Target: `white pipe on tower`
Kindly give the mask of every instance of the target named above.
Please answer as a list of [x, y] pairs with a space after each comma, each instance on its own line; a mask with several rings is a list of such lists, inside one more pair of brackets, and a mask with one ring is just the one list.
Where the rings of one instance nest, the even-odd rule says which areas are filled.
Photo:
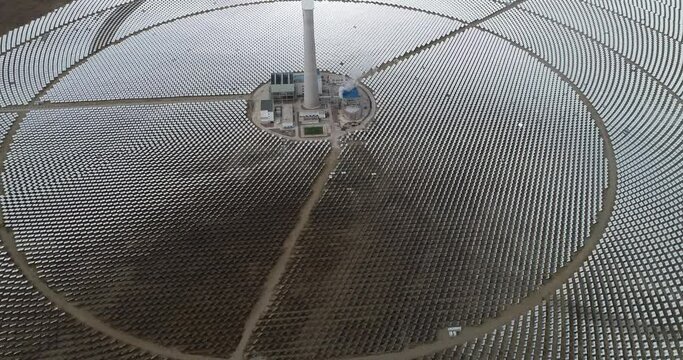
[[304, 100], [303, 107], [307, 109], [315, 109], [320, 107], [320, 101], [318, 85], [318, 78], [316, 60], [316, 56], [314, 30], [314, 0], [302, 0], [302, 5], [304, 25]]

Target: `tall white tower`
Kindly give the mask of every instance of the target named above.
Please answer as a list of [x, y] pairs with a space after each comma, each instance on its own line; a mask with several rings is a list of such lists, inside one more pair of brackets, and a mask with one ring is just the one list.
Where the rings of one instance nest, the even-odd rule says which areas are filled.
[[304, 25], [304, 100], [303, 107], [307, 109], [315, 109], [320, 107], [320, 101], [318, 83], [314, 30], [314, 0], [302, 0], [302, 4]]

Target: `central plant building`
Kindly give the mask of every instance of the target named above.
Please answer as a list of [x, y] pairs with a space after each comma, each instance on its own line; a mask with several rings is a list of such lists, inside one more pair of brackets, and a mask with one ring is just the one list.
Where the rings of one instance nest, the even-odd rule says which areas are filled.
[[[304, 96], [305, 86], [305, 77], [303, 72], [280, 72], [280, 73], [271, 73], [270, 92], [271, 100], [278, 102], [282, 102], [293, 101]], [[321, 74], [318, 70], [317, 74], [318, 96], [322, 95], [323, 83]]]

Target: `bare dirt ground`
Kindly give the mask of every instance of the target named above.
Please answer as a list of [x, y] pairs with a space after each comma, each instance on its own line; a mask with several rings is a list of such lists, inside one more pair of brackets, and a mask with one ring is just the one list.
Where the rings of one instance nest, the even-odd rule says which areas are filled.
[[0, 0], [0, 36], [15, 28], [30, 22], [32, 20], [48, 13], [53, 10], [72, 1], [70, 0]]

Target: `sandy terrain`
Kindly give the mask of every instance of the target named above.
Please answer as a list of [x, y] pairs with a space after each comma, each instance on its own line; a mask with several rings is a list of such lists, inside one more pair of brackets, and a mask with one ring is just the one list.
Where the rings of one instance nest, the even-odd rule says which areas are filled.
[[0, 0], [0, 34], [4, 34], [13, 29], [29, 22], [34, 19], [39, 17], [61, 6], [70, 2], [70, 0]]

